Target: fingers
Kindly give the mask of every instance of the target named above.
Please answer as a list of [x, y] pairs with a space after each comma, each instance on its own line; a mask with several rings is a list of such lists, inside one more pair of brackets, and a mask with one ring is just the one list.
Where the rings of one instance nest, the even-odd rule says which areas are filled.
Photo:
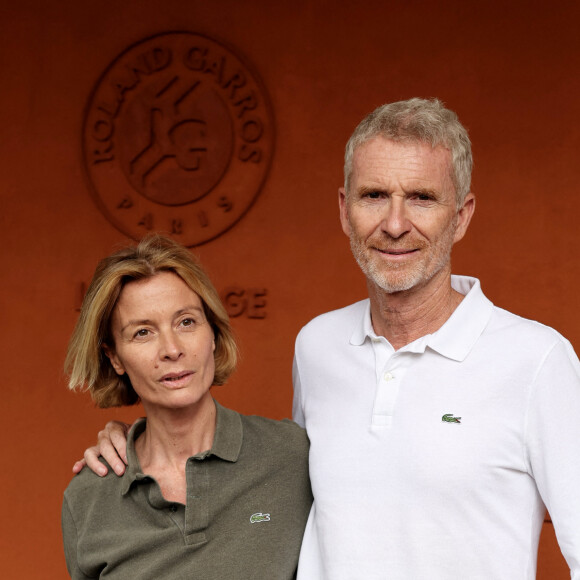
[[130, 426], [116, 421], [112, 421], [107, 424], [103, 430], [98, 433], [98, 440], [97, 445], [87, 448], [84, 453], [84, 458], [73, 465], [73, 473], [78, 473], [86, 466], [98, 475], [102, 477], [108, 473], [108, 469], [100, 459], [101, 455], [111, 467], [116, 474], [120, 476], [124, 473], [127, 462], [126, 449], [126, 436]]
[[84, 461], [87, 467], [98, 475], [102, 477], [108, 473], [108, 468], [99, 461], [100, 452], [98, 446], [93, 446], [85, 450], [84, 455]]
[[[96, 473], [101, 474], [102, 470], [92, 462], [93, 458], [92, 450], [95, 449], [97, 453], [103, 456], [103, 457], [112, 468], [116, 474], [120, 476], [124, 473], [127, 462], [126, 451], [126, 436], [128, 429], [128, 425], [115, 421], [110, 421], [98, 435], [98, 443], [96, 447], [88, 449], [89, 456], [85, 453], [86, 462]], [[99, 462], [102, 468], [104, 466]], [[91, 461], [89, 464], [89, 457]]]
[[[109, 437], [111, 443], [117, 454], [125, 464], [128, 464], [127, 455], [126, 456], [127, 447], [126, 442], [127, 436], [130, 426], [124, 423], [116, 421], [111, 421], [106, 425], [105, 430]], [[108, 461], [109, 459], [102, 449], [102, 454]], [[106, 440], [103, 437], [103, 442]]]
[[77, 461], [73, 466], [72, 470], [74, 474], [78, 474], [83, 468], [86, 464], [86, 462], [83, 458], [82, 460]]

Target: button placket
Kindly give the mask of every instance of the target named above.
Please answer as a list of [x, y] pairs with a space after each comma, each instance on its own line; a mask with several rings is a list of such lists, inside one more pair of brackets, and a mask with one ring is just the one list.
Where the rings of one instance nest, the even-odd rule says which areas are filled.
[[379, 338], [372, 338], [372, 344], [375, 355], [375, 369], [377, 382], [371, 422], [372, 426], [386, 427], [391, 425], [396, 400], [398, 391], [398, 382], [399, 384], [397, 369], [399, 357], [386, 340]]
[[187, 488], [187, 501], [185, 523], [185, 535], [186, 543], [190, 545], [200, 544], [204, 544], [207, 540], [205, 532], [209, 524], [209, 474], [207, 461], [189, 458], [186, 466]]

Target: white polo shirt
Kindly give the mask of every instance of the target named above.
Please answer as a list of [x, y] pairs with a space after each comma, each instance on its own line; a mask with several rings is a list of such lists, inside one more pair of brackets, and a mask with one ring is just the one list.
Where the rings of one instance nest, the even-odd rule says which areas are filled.
[[369, 300], [318, 317], [301, 330], [296, 342], [294, 370], [294, 419], [306, 428], [311, 442], [310, 475], [315, 500], [303, 539], [298, 580], [451, 580], [531, 580], [535, 578], [537, 547], [546, 505], [554, 523], [558, 541], [572, 571], [572, 580], [580, 580], [580, 364], [570, 344], [554, 330], [495, 307], [482, 293], [477, 279], [453, 276], [451, 285], [466, 297], [441, 329], [395, 351], [383, 337], [377, 337], [372, 328]]

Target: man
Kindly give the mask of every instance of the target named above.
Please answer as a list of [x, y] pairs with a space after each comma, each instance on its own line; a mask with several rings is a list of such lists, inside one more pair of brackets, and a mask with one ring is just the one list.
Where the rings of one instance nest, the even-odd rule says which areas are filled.
[[367, 279], [369, 299], [317, 318], [302, 330], [296, 341], [294, 418], [306, 428], [311, 441], [310, 470], [315, 502], [304, 537], [299, 568], [299, 579], [528, 579], [535, 578], [537, 546], [546, 504], [550, 512], [561, 547], [576, 579], [580, 577], [580, 453], [580, 368], [571, 346], [555, 331], [498, 309], [485, 298], [476, 279], [451, 276], [450, 256], [452, 245], [464, 236], [476, 204], [470, 189], [471, 155], [468, 135], [454, 114], [437, 101], [412, 100], [379, 107], [358, 126], [346, 147], [344, 188], [339, 191], [340, 218], [354, 255]]
[[454, 113], [435, 100], [413, 99], [380, 107], [360, 123], [346, 146], [344, 187], [339, 190], [340, 219], [356, 259], [367, 279], [369, 299], [316, 318], [301, 331], [296, 341], [294, 418], [307, 429], [311, 443], [310, 472], [315, 500], [304, 537], [298, 574], [300, 580], [534, 579], [538, 541], [546, 505], [574, 580], [580, 580], [580, 458], [577, 448], [580, 437], [580, 365], [569, 343], [553, 330], [493, 307], [474, 278], [451, 276], [450, 255], [453, 244], [464, 236], [474, 211], [475, 199], [469, 188], [472, 163], [469, 137]]

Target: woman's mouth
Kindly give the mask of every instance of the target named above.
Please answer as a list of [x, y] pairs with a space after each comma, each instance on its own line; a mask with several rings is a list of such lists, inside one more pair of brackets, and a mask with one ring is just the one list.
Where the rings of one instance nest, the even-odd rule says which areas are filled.
[[160, 382], [173, 386], [181, 386], [186, 383], [190, 377], [194, 374], [193, 371], [181, 371], [183, 372], [171, 373], [167, 373], [161, 377]]

